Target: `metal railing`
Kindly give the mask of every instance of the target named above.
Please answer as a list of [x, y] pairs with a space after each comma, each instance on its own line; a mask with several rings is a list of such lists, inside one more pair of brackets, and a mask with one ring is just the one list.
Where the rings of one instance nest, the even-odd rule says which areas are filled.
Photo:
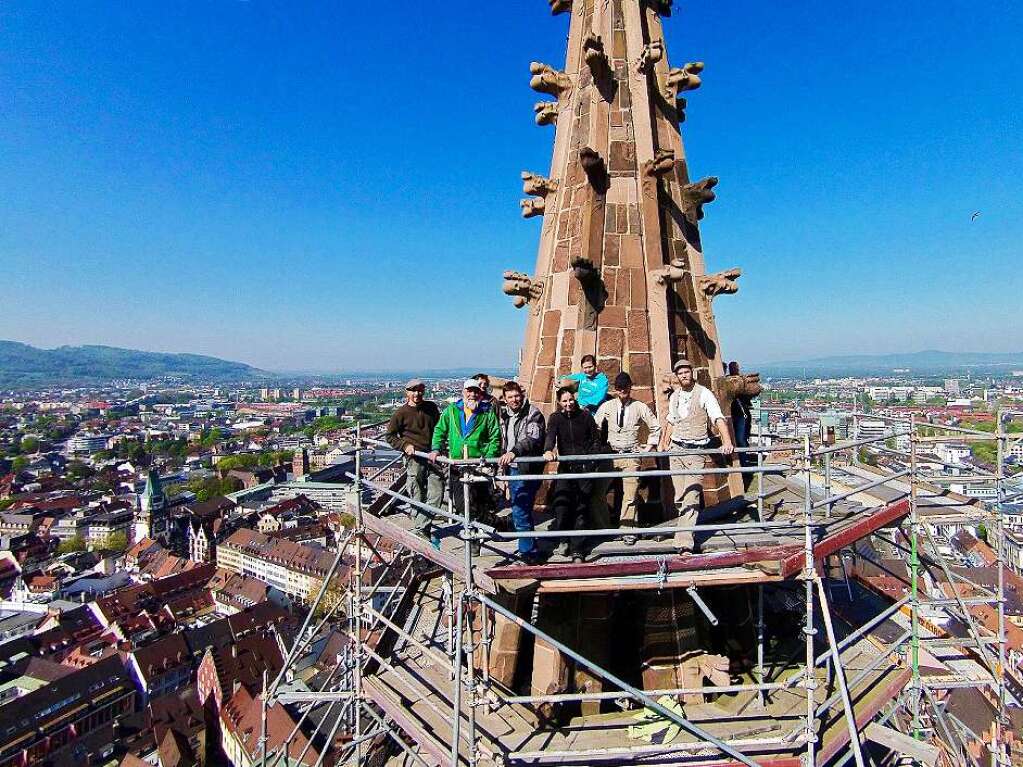
[[[1003, 764], [1005, 691], [1004, 540], [1000, 514], [994, 514], [998, 585], [989, 602], [998, 608], [997, 658], [985, 648], [991, 638], [978, 628], [968, 608], [984, 601], [985, 596], [964, 598], [954, 589], [952, 599], [923, 599], [921, 568], [938, 560], [950, 584], [955, 580], [933, 545], [924, 558], [921, 543], [930, 538], [926, 513], [921, 515], [921, 499], [940, 496], [941, 491], [918, 476], [919, 447], [930, 439], [917, 434], [920, 428], [943, 429], [942, 425], [888, 419], [903, 424], [897, 433], [859, 439], [854, 418], [854, 438], [834, 445], [813, 446], [808, 436], [796, 442], [736, 449], [736, 453], [756, 456], [756, 465], [731, 465], [694, 469], [661, 468], [623, 472], [600, 466], [594, 471], [572, 471], [572, 464], [628, 458], [663, 460], [680, 455], [722, 456], [720, 449], [652, 451], [557, 457], [558, 472], [508, 474], [496, 459], [435, 459], [450, 492], [447, 508], [434, 507], [362, 475], [362, 453], [391, 447], [356, 431], [356, 467], [351, 477], [356, 488], [356, 525], [347, 548], [354, 550], [346, 614], [340, 617], [336, 603], [315, 630], [307, 619], [288, 660], [297, 658], [301, 642], [307, 642], [328, 619], [340, 619], [352, 644], [346, 660], [351, 696], [333, 701], [351, 706], [353, 722], [348, 758], [358, 765], [372, 736], [391, 739], [416, 761], [425, 763], [411, 732], [401, 736], [390, 729], [395, 716], [375, 708], [363, 692], [363, 667], [368, 660], [390, 666], [366, 641], [367, 628], [392, 632], [438, 665], [450, 664], [451, 704], [438, 700], [437, 711], [451, 720], [449, 764], [477, 765], [478, 708], [594, 701], [626, 701], [646, 707], [691, 735], [696, 741], [600, 750], [603, 755], [620, 752], [623, 759], [654, 753], [687, 753], [708, 747], [749, 766], [757, 763], [744, 751], [783, 746], [801, 751], [809, 764], [814, 764], [820, 743], [819, 724], [835, 710], [844, 720], [849, 740], [849, 757], [862, 767], [861, 730], [851, 692], [895, 654], [907, 656], [912, 680], [903, 697], [917, 738], [925, 737], [922, 707], [936, 700], [921, 677], [922, 607], [958, 609], [972, 631], [958, 643], [970, 646], [994, 690], [1002, 719], [992, 745], [997, 764]], [[756, 659], [753, 683], [643, 691], [633, 686], [492, 599], [480, 586], [473, 543], [501, 544], [524, 538], [536, 540], [578, 537], [612, 540], [628, 535], [636, 536], [788, 529], [801, 544], [803, 564], [795, 579], [803, 582], [805, 660], [800, 671], [782, 682], [769, 680], [765, 664], [764, 584], [758, 582], [755, 623]], [[755, 521], [572, 530], [535, 530], [501, 531], [473, 517], [471, 486], [475, 483], [729, 475], [751, 476], [756, 480]], [[423, 511], [450, 526], [462, 541], [458, 569], [444, 573], [447, 641], [425, 642], [391, 613], [368, 605], [364, 580], [368, 561], [363, 488]], [[888, 504], [908, 499], [908, 595], [839, 640], [834, 628], [825, 580], [818, 571], [814, 545], [820, 530], [832, 521], [840, 504], [884, 490], [895, 492]], [[617, 688], [609, 691], [508, 695], [490, 680], [488, 627], [496, 616], [511, 622]], [[717, 694], [755, 692], [762, 708], [771, 694], [803, 690], [806, 711], [796, 727], [769, 738], [721, 739], [658, 700], [661, 695]], [[909, 468], [887, 472], [878, 468], [876, 477], [844, 488], [834, 462], [847, 460], [845, 471], [853, 469], [860, 449], [895, 452], [884, 443], [894, 436], [910, 438]], [[840, 657], [878, 626], [909, 611], [909, 627], [877, 660], [848, 680]], [[802, 512], [787, 519], [765, 519], [766, 477], [781, 477], [781, 485], [802, 489]], [[595, 754], [582, 749], [537, 753], [509, 752], [508, 759], [584, 759]], [[1002, 499], [1004, 437], [1000, 416], [998, 434], [975, 433], [998, 441], [998, 471], [977, 481], [995, 481], [997, 499]], [[838, 689], [822, 701], [817, 698], [818, 668], [822, 668]], [[407, 574], [410, 562], [429, 554], [409, 552], [386, 565]], [[523, 471], [550, 463], [541, 457], [523, 457], [512, 463]], [[823, 653], [815, 650], [819, 626], [824, 628]], [[450, 493], [462, 493], [461, 512], [455, 510]], [[285, 675], [284, 670], [269, 690], [272, 699]], [[318, 606], [328, 586], [327, 578], [314, 604]], [[474, 659], [483, 651], [479, 678]], [[429, 460], [429, 453], [415, 452], [414, 459]], [[847, 580], [842, 550], [836, 552]], [[336, 561], [350, 555], [341, 547]]]

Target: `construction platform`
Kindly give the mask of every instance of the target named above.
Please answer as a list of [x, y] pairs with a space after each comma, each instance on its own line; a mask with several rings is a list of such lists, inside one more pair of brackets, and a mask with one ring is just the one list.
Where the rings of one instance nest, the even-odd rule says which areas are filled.
[[[704, 585], [753, 584], [785, 580], [799, 573], [805, 562], [804, 547], [805, 491], [798, 482], [782, 477], [768, 477], [761, 500], [762, 519], [758, 521], [756, 500], [743, 503], [732, 502], [701, 513], [701, 523], [713, 518], [712, 528], [696, 532], [698, 554], [680, 554], [669, 535], [642, 537], [632, 546], [613, 538], [594, 543], [584, 563], [573, 563], [570, 558], [553, 553], [557, 538], [538, 538], [538, 547], [548, 556], [543, 564], [527, 565], [516, 557], [516, 540], [495, 538], [482, 541], [480, 554], [472, 558], [477, 584], [488, 593], [513, 592], [535, 588], [547, 592], [665, 589]], [[887, 493], [889, 501], [865, 494], [858, 502], [848, 498], [812, 512], [813, 555], [818, 561], [885, 527], [896, 524], [909, 513], [909, 502], [903, 493]], [[458, 536], [460, 526], [453, 524], [439, 528], [440, 549], [414, 533], [411, 515], [401, 510], [382, 516], [365, 513], [366, 528], [396, 542], [458, 575], [465, 575], [464, 541]], [[541, 508], [534, 514], [537, 532], [551, 531], [553, 519]], [[659, 526], [670, 528], [674, 521], [668, 519]]]

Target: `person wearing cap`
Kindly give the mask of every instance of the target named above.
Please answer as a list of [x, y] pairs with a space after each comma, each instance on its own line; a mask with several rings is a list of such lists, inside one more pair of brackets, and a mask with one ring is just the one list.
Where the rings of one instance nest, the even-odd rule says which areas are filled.
[[563, 381], [571, 381], [576, 387], [577, 400], [580, 407], [588, 411], [591, 415], [595, 414], [600, 405], [607, 399], [608, 395], [609, 382], [606, 375], [597, 369], [596, 357], [590, 353], [581, 358], [581, 373], [575, 373], [561, 377]]
[[[545, 418], [539, 409], [528, 401], [520, 384], [514, 381], [507, 381], [502, 388], [504, 402], [499, 411], [503, 450], [498, 463], [510, 475], [542, 473], [544, 465], [528, 463], [521, 467], [513, 464], [518, 458], [540, 456], [543, 451], [546, 428]], [[508, 485], [511, 503], [511, 517], [514, 528], [517, 532], [530, 532], [534, 530], [533, 513], [536, 494], [540, 486], [540, 481], [518, 480], [509, 480]], [[518, 538], [517, 545], [519, 555], [527, 564], [537, 564], [539, 560], [535, 538]]]
[[[650, 408], [643, 402], [633, 399], [631, 395], [633, 382], [629, 374], [623, 371], [617, 375], [613, 383], [614, 398], [605, 402], [598, 408], [595, 420], [597, 425], [606, 435], [605, 440], [614, 453], [633, 453], [650, 451], [659, 444], [661, 433], [661, 426]], [[623, 528], [638, 526], [638, 499], [639, 477], [625, 476], [622, 480], [622, 494], [620, 524]], [[613, 464], [616, 469], [629, 473], [639, 472], [641, 459], [632, 457], [614, 459]], [[626, 545], [635, 545], [636, 535], [628, 534], [622, 538]]]
[[[500, 452], [501, 436], [497, 414], [490, 404], [482, 400], [482, 391], [479, 383], [474, 377], [464, 381], [462, 398], [450, 404], [441, 414], [432, 434], [430, 459], [435, 462], [442, 451], [450, 459], [497, 458]], [[471, 509], [479, 519], [489, 508], [489, 485], [482, 482], [470, 483], [470, 499]], [[464, 513], [464, 496], [457, 472], [452, 472], [452, 481], [449, 489], [453, 504], [460, 514]]]
[[[707, 449], [711, 445], [712, 429], [721, 440], [721, 454], [732, 455], [734, 449], [729, 428], [716, 398], [709, 389], [696, 382], [691, 361], [683, 358], [678, 360], [673, 367], [677, 380], [677, 386], [669, 398], [667, 420], [670, 427], [670, 439], [673, 448], [687, 450]], [[702, 475], [673, 475], [674, 500], [678, 515], [678, 526], [693, 526], [697, 524], [702, 493]], [[670, 456], [670, 467], [674, 470], [693, 470], [706, 468], [706, 458], [704, 454]], [[695, 545], [693, 530], [676, 533], [675, 543], [680, 551], [694, 552]]]
[[[394, 449], [402, 452], [406, 473], [406, 494], [414, 500], [436, 508], [441, 506], [443, 499], [443, 477], [436, 466], [415, 453], [426, 453], [431, 450], [433, 433], [441, 415], [435, 402], [424, 400], [425, 383], [418, 379], [412, 379], [405, 384], [405, 403], [393, 412], [386, 431], [386, 440]], [[425, 537], [430, 537], [432, 533], [433, 515], [425, 509], [413, 506], [411, 512], [416, 532]]]

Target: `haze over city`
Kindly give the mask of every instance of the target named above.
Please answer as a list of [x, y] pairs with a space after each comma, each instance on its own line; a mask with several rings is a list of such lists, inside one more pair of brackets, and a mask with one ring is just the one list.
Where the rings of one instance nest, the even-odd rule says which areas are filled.
[[[212, 354], [273, 370], [397, 369], [515, 364], [524, 319], [499, 292], [502, 269], [532, 270], [540, 224], [519, 218], [519, 171], [547, 172], [551, 134], [534, 124], [526, 67], [532, 58], [557, 63], [564, 53], [543, 1], [517, 0], [494, 8], [476, 3], [404, 4], [384, 12], [317, 3], [223, 2], [200, 7], [162, 3], [5, 3], [0, 10], [1, 143], [0, 256], [9, 290], [0, 336], [41, 346], [98, 343], [141, 349]], [[698, 109], [684, 124], [693, 175], [722, 178], [701, 230], [710, 269], [743, 266], [740, 295], [715, 305], [726, 355], [759, 363], [845, 353], [944, 350], [1007, 352], [1023, 348], [1018, 245], [1023, 235], [1018, 105], [1008, 85], [1023, 79], [1016, 32], [1023, 24], [1020, 4], [947, 2], [938, 14], [925, 2], [857, 6], [811, 3], [790, 7], [744, 2], [683, 4], [665, 31], [677, 58], [708, 61]]]

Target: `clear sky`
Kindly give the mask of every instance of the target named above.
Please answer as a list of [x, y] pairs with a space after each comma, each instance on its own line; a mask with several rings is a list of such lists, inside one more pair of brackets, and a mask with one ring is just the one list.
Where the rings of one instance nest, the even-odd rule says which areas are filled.
[[[391, 369], [514, 364], [525, 318], [499, 290], [503, 268], [533, 269], [540, 222], [519, 218], [520, 170], [547, 171], [554, 130], [534, 126], [527, 68], [531, 58], [562, 65], [568, 16], [550, 17], [545, 0], [348, 2], [4, 0], [0, 10], [0, 337], [45, 346], [86, 343], [213, 354], [271, 369]], [[693, 175], [719, 175], [718, 200], [706, 210], [702, 232], [710, 270], [742, 266], [740, 294], [716, 299], [725, 355], [759, 363], [843, 353], [921, 350], [1020, 351], [1023, 347], [1020, 252], [1023, 241], [1023, 4], [1017, 0], [865, 2], [686, 0], [666, 22], [670, 61], [706, 60], [704, 87], [691, 95], [684, 137]]]

